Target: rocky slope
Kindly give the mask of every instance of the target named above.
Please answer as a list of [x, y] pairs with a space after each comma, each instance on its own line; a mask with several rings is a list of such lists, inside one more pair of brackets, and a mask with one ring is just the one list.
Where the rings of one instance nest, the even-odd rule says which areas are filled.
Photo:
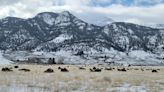
[[90, 54], [95, 52], [104, 53], [109, 51], [112, 49], [116, 50], [120, 52], [124, 52], [128, 54], [128, 52], [135, 50], [142, 50], [148, 52], [155, 53], [159, 53], [164, 47], [164, 30], [148, 27], [142, 26], [135, 24], [120, 22], [116, 22], [103, 26], [98, 26], [84, 22], [84, 21], [79, 19], [67, 11], [65, 11], [60, 13], [44, 12], [39, 14], [32, 18], [27, 19], [23, 19], [12, 17], [8, 17], [0, 20], [0, 49], [3, 50], [24, 50], [56, 52], [59, 51], [70, 51], [74, 54], [80, 52], [78, 51], [82, 51], [86, 53], [90, 53]]
[[[84, 44], [85, 49], [92, 47], [93, 48], [97, 49], [103, 47], [109, 49], [112, 47], [116, 49], [116, 50], [123, 51], [138, 49], [142, 49], [146, 51], [148, 50], [152, 51], [157, 47], [163, 44], [163, 41], [161, 32], [159, 29], [155, 29], [148, 27], [141, 26], [134, 24], [117, 22], [112, 24], [101, 27], [90, 24], [87, 23], [79, 19], [70, 13], [66, 11], [59, 14], [57, 13], [47, 12], [41, 13], [37, 15], [33, 18], [27, 19], [21, 19], [12, 17], [8, 17], [0, 20], [0, 39], [1, 37], [0, 44], [0, 48], [5, 50], [8, 49], [13, 49], [32, 50], [37, 48], [39, 50], [47, 50], [52, 51], [50, 50], [67, 49], [67, 48], [74, 49], [82, 49]], [[83, 46], [81, 48], [77, 45]]]

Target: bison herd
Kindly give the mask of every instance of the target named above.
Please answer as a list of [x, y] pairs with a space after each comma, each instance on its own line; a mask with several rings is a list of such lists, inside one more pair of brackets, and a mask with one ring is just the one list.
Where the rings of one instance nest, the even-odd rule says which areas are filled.
[[[1, 69], [1, 71], [6, 72], [12, 72], [13, 70], [13, 68], [12, 67], [8, 68], [10, 67], [5, 67]], [[15, 69], [18, 69], [18, 72], [19, 71], [30, 72], [32, 70], [24, 68], [19, 69], [18, 68], [20, 67], [18, 66], [14, 66]], [[66, 68], [64, 68], [58, 67], [58, 71], [59, 70], [62, 72], [68, 72], [70, 71]], [[45, 70], [44, 73], [53, 73], [55, 71], [53, 69], [49, 68]]]
[[[157, 72], [161, 70], [159, 69], [149, 69], [137, 68], [128, 68], [130, 67], [126, 68], [122, 67], [124, 68], [113, 68], [109, 67], [101, 68], [93, 67], [88, 69], [90, 70], [88, 71], [93, 72], [101, 72], [102, 70], [109, 71], [115, 70], [116, 71], [122, 72], [126, 72], [130, 70], [138, 70], [145, 71], [143, 70], [150, 71], [151, 70], [152, 73], [157, 73]], [[5, 67], [0, 70], [3, 72], [13, 72], [14, 71], [13, 68], [18, 69], [18, 71], [30, 72], [32, 70], [24, 68], [19, 68], [19, 66], [15, 65], [17, 66], [11, 67]], [[58, 70], [61, 72], [69, 72], [68, 68], [70, 67], [68, 65], [66, 69], [66, 67], [62, 68], [63, 67], [58, 67]], [[53, 69], [49, 68], [45, 70], [44, 73], [52, 73], [55, 71]], [[79, 70], [87, 70], [87, 67], [78, 67]]]

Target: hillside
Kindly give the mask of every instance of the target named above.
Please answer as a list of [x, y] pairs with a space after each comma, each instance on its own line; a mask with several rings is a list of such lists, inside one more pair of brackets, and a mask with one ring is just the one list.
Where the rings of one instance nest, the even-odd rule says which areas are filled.
[[[0, 50], [9, 51], [19, 51], [50, 52], [55, 52], [55, 55], [59, 53], [60, 57], [61, 52], [67, 53], [69, 57], [71, 56], [84, 59], [84, 61], [89, 60], [89, 62], [96, 62], [100, 61], [105, 62], [112, 62], [107, 60], [113, 58], [117, 58], [116, 61], [121, 60], [119, 61], [124, 61], [125, 57], [130, 58], [129, 53], [142, 52], [153, 55], [153, 57], [146, 57], [153, 61], [145, 61], [148, 63], [157, 62], [153, 59], [159, 59], [158, 64], [161, 64], [161, 60], [163, 57], [161, 53], [164, 47], [164, 30], [152, 28], [150, 27], [142, 26], [135, 24], [120, 22], [114, 22], [110, 24], [103, 26], [99, 26], [88, 23], [78, 18], [69, 12], [65, 11], [60, 13], [47, 12], [39, 13], [34, 18], [24, 19], [12, 17], [7, 17], [0, 20]], [[84, 53], [81, 55], [77, 54], [80, 52]], [[71, 58], [71, 60], [75, 58]], [[112, 52], [118, 52], [117, 53]]]

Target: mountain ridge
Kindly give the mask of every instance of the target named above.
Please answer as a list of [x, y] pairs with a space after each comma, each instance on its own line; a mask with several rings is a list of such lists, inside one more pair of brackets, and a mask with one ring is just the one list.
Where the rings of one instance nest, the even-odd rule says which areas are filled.
[[[76, 45], [74, 43], [81, 42], [85, 42], [85, 44], [89, 44], [86, 42], [93, 42], [92, 46], [88, 45], [92, 47], [97, 46], [96, 48], [101, 48], [101, 44], [105, 48], [110, 49], [111, 47], [117, 50], [124, 52], [128, 51], [132, 49], [142, 49], [146, 51], [151, 51], [153, 50], [160, 45], [163, 45], [163, 42], [162, 42], [158, 40], [162, 39], [161, 34], [159, 29], [152, 28], [139, 25], [130, 23], [120, 22], [114, 22], [110, 24], [103, 26], [99, 26], [85, 22], [72, 14], [68, 11], [65, 11], [60, 13], [47, 12], [43, 12], [38, 14], [34, 17], [32, 18], [24, 19], [13, 17], [7, 17], [3, 19], [0, 20], [0, 31], [1, 33], [0, 38], [5, 39], [0, 41], [3, 44], [0, 44], [0, 48], [5, 50], [9, 49], [22, 50], [33, 50], [40, 47], [40, 50], [43, 49], [47, 48], [48, 50], [46, 51], [51, 51], [51, 49], [59, 48], [61, 47], [56, 47], [57, 45], [67, 43], [72, 43], [72, 45]], [[160, 42], [157, 42], [151, 43], [150, 40], [153, 36], [155, 36], [154, 38]], [[147, 37], [147, 35], [152, 36], [152, 37]], [[43, 44], [46, 46], [41, 46], [41, 44]], [[58, 41], [59, 42], [52, 42], [54, 41]]]

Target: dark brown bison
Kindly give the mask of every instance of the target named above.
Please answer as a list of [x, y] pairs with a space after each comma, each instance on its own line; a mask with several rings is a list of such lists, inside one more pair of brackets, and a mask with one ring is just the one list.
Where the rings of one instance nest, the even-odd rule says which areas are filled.
[[43, 72], [48, 73], [53, 73], [55, 71], [53, 69], [49, 68]]
[[30, 69], [29, 69], [21, 68], [23, 69], [19, 69], [19, 71], [30, 72]]
[[91, 69], [90, 67], [90, 71], [93, 72], [101, 72], [101, 69], [94, 67]]
[[119, 71], [127, 72], [126, 71], [126, 69], [124, 68], [120, 69], [116, 69]]
[[79, 67], [80, 70], [85, 70], [87, 69], [83, 67]]
[[152, 70], [153, 73], [157, 73], [159, 71], [156, 70]]
[[5, 72], [9, 72], [14, 71], [10, 68], [6, 67], [4, 69], [3, 67], [1, 71]]
[[61, 72], [68, 72], [70, 71], [66, 68], [61, 68], [61, 70], [60, 68]]
[[14, 68], [19, 68], [19, 66], [14, 66]]

